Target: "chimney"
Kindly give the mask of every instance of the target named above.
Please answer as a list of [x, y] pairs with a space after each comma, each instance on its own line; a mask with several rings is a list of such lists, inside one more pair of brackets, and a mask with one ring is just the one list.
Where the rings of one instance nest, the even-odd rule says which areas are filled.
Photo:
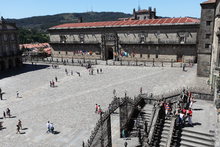
[[134, 7], [133, 11], [133, 15], [135, 15], [136, 11]]
[[78, 17], [78, 23], [82, 23], [83, 22], [82, 17]]
[[152, 7], [149, 7], [148, 11], [149, 11], [150, 14], [152, 10]]

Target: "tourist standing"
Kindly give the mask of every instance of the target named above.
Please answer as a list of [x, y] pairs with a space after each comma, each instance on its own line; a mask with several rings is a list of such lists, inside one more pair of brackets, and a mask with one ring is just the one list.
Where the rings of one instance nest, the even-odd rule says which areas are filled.
[[98, 111], [98, 109], [99, 107], [97, 103], [95, 106], [95, 113], [99, 112]]
[[188, 111], [187, 109], [188, 122], [190, 126], [193, 126], [192, 121], [192, 111], [190, 107]]
[[48, 121], [46, 125], [47, 127], [47, 133], [50, 133], [50, 121]]
[[19, 98], [19, 93], [20, 92], [16, 91], [17, 98]]

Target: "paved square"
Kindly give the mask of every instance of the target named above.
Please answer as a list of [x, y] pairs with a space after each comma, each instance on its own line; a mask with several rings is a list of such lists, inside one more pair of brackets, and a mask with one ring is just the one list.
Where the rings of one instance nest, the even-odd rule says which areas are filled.
[[[101, 105], [102, 109], [106, 110], [107, 106], [111, 102], [114, 88], [118, 96], [123, 96], [126, 89], [128, 96], [133, 96], [138, 95], [140, 87], [143, 87], [143, 92], [151, 92], [159, 94], [167, 91], [185, 86], [205, 86], [207, 78], [200, 78], [196, 77], [196, 65], [192, 68], [187, 68], [188, 72], [183, 72], [181, 68], [161, 67], [119, 67], [98, 65], [94, 68], [102, 68], [103, 72], [102, 74], [89, 75], [88, 70], [83, 67], [62, 66], [58, 69], [53, 69], [49, 66], [40, 70], [36, 70], [5, 78], [0, 80], [0, 86], [5, 93], [3, 96], [6, 100], [0, 101], [0, 117], [2, 116], [2, 112], [9, 108], [11, 109], [11, 113], [15, 118], [0, 119], [0, 121], [4, 121], [3, 126], [7, 128], [0, 131], [0, 142], [2, 147], [10, 147], [43, 146], [47, 147], [52, 146], [67, 146], [78, 147], [82, 145], [82, 141], [88, 139], [91, 131], [95, 125], [99, 117], [94, 111], [96, 103]], [[54, 135], [46, 133], [46, 124], [48, 120], [54, 123], [55, 131], [58, 131], [58, 134]], [[26, 130], [22, 130], [23, 134], [16, 134], [16, 125], [20, 118]], [[57, 87], [53, 88], [49, 87], [49, 82], [56, 76], [58, 77]], [[65, 68], [69, 71], [73, 71], [74, 75], [65, 75]], [[19, 91], [21, 98], [16, 98], [16, 91]], [[76, 74], [76, 70], [81, 73], [81, 78]], [[30, 64], [25, 68], [30, 68]]]

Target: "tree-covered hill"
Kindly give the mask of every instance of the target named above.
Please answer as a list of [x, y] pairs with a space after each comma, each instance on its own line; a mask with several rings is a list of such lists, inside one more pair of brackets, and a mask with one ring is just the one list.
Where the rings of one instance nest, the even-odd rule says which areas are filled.
[[31, 17], [27, 18], [17, 19], [7, 19], [8, 21], [15, 22], [18, 27], [21, 28], [32, 29], [40, 31], [45, 31], [49, 28], [56, 25], [66, 23], [71, 23], [78, 22], [78, 18], [82, 18], [83, 22], [87, 22], [104, 21], [111, 21], [118, 20], [118, 18], [131, 17], [132, 15], [119, 12], [87, 12], [85, 13], [66, 13], [54, 15], [38, 16]]

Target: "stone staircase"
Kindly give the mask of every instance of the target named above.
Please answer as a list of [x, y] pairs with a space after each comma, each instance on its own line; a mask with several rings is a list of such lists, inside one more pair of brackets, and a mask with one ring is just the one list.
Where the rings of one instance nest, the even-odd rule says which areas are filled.
[[215, 145], [214, 135], [206, 133], [198, 132], [190, 130], [188, 129], [190, 128], [183, 128], [182, 131], [182, 133], [180, 145], [182, 147], [214, 147]]
[[166, 147], [169, 140], [169, 136], [170, 134], [172, 138], [172, 133], [170, 133], [170, 130], [172, 130], [172, 126], [173, 127], [171, 123], [171, 118], [170, 118], [165, 120], [163, 129], [160, 142], [160, 146], [162, 147]]
[[143, 109], [141, 111], [139, 116], [137, 117], [136, 124], [131, 132], [130, 136], [133, 137], [138, 137], [138, 130], [139, 128], [141, 132], [141, 136], [145, 135], [145, 123], [146, 121], [148, 125], [147, 128], [148, 126], [147, 131], [149, 128], [150, 122], [152, 118], [151, 119], [152, 114], [153, 106], [154, 105], [148, 104], [146, 105], [145, 105]]

